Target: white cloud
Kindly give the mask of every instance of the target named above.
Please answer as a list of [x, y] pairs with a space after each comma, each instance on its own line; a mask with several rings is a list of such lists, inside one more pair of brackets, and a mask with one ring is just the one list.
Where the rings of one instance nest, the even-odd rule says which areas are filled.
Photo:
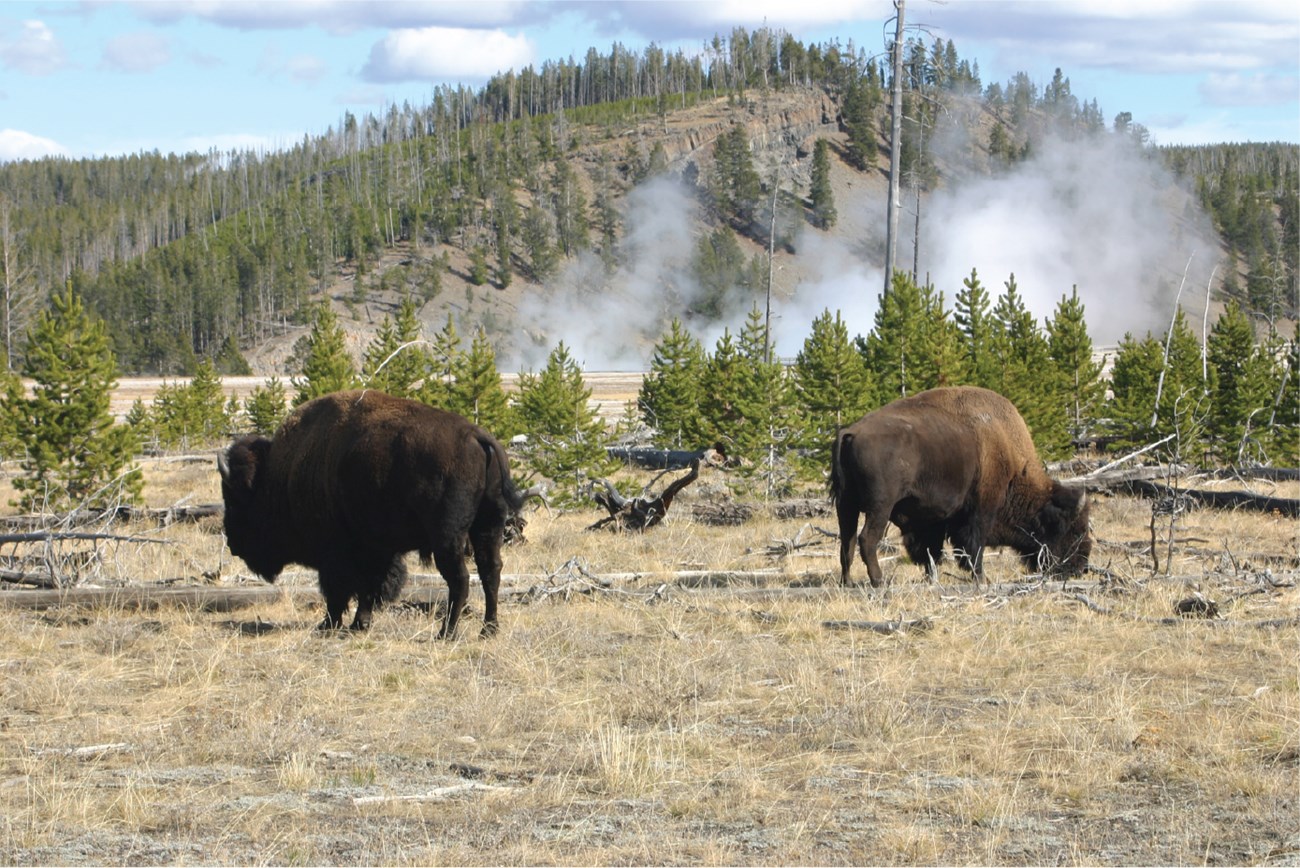
[[33, 160], [49, 156], [62, 156], [68, 154], [68, 149], [53, 140], [28, 133], [20, 130], [0, 129], [0, 162], [28, 159]]
[[347, 33], [369, 28], [414, 28], [432, 26], [492, 27], [510, 24], [520, 26], [529, 21], [543, 20], [562, 4], [531, 3], [521, 0], [464, 2], [460, 3], [413, 0], [399, 0], [381, 3], [350, 0], [274, 0], [270, 2], [248, 2], [244, 0], [172, 0], [166, 3], [142, 3], [134, 5], [137, 14], [150, 21], [168, 23], [192, 17], [224, 27], [246, 31], [301, 28], [316, 26], [333, 33]]
[[[1048, 58], [1064, 68], [1102, 68], [1129, 72], [1196, 73], [1271, 68], [1295, 69], [1300, 14], [1292, 3], [1166, 2], [1129, 2], [1125, 0], [1074, 2], [1021, 2], [964, 2], [928, 8], [909, 19], [918, 24], [930, 24], [936, 36], [953, 38], [959, 48], [973, 40], [995, 44], [1002, 66], [1023, 68], [1027, 58]], [[996, 59], [981, 56], [982, 65]]]
[[23, 22], [19, 32], [14, 35], [0, 32], [0, 64], [9, 69], [33, 75], [47, 75], [64, 67], [67, 62], [63, 47], [52, 31], [44, 22], [37, 20], [28, 20]]
[[393, 31], [372, 47], [369, 59], [362, 70], [362, 77], [370, 82], [433, 81], [464, 79], [483, 79], [503, 70], [520, 68], [533, 62], [534, 52], [531, 42], [523, 35], [512, 36], [501, 31], [470, 30], [458, 28], [427, 27]]
[[267, 46], [255, 68], [259, 75], [269, 77], [286, 76], [292, 80], [301, 84], [317, 84], [328, 72], [328, 66], [325, 61], [313, 54], [299, 53], [281, 60], [277, 46]]
[[162, 36], [152, 31], [140, 31], [119, 36], [112, 39], [104, 46], [101, 59], [101, 68], [130, 73], [149, 73], [168, 63], [171, 57], [168, 41]]
[[1277, 75], [1244, 75], [1237, 73], [1212, 73], [1206, 77], [1199, 87], [1200, 95], [1208, 105], [1227, 107], [1282, 105], [1300, 103], [1300, 77]]

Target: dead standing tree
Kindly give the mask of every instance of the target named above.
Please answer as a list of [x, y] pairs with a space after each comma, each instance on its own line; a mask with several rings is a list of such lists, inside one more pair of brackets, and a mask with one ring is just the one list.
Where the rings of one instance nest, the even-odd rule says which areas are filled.
[[[699, 459], [691, 462], [688, 473], [674, 481], [658, 497], [649, 497], [647, 493], [632, 499], [625, 498], [609, 481], [603, 479], [593, 482], [592, 497], [609, 512], [608, 516], [588, 526], [587, 530], [596, 530], [615, 523], [619, 529], [643, 531], [661, 522], [676, 495], [699, 476]], [[646, 486], [645, 493], [661, 477], [657, 477]]]

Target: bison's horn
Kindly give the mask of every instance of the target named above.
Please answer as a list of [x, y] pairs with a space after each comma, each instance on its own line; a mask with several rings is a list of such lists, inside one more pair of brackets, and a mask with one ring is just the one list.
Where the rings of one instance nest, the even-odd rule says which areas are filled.
[[230, 474], [230, 469], [228, 461], [227, 449], [221, 449], [217, 455], [217, 464], [219, 472], [223, 481], [229, 482]]

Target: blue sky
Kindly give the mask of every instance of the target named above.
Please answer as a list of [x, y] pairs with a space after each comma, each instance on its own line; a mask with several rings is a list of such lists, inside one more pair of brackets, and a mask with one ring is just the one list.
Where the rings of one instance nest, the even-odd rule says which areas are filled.
[[[805, 43], [836, 39], [880, 54], [886, 43], [894, 4], [885, 0], [666, 2], [378, 2], [179, 0], [171, 2], [0, 2], [0, 161], [57, 154], [78, 157], [139, 152], [282, 147], [336, 124], [344, 112], [380, 112], [388, 103], [426, 104], [439, 82], [479, 85], [493, 72], [608, 48], [615, 40], [636, 51], [653, 41], [670, 50], [696, 51], [716, 34], [726, 37], [734, 26], [783, 28]], [[951, 38], [962, 58], [978, 62], [983, 83], [1005, 82], [1019, 70], [1045, 85], [1059, 66], [1077, 98], [1097, 100], [1107, 120], [1126, 110], [1161, 144], [1280, 140], [1300, 143], [1300, 11], [1294, 2], [1123, 0], [908, 0], [905, 17], [913, 36]]]

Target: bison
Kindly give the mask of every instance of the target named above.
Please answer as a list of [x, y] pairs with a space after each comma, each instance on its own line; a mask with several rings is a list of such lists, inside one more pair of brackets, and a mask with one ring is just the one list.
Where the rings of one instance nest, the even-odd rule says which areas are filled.
[[352, 598], [358, 600], [352, 630], [366, 630], [375, 607], [398, 598], [407, 577], [404, 554], [416, 550], [426, 565], [432, 560], [448, 585], [449, 598], [439, 637], [451, 637], [468, 596], [467, 542], [472, 549], [485, 598], [483, 635], [495, 632], [504, 527], [525, 502], [510, 478], [506, 454], [494, 436], [457, 414], [371, 390], [337, 392], [304, 403], [289, 415], [272, 439], [251, 435], [238, 438], [217, 458], [225, 507], [224, 522], [229, 550], [269, 583], [291, 562], [316, 569], [327, 612], [320, 629], [337, 629]]
[[900, 529], [905, 550], [912, 561], [925, 566], [931, 579], [936, 577], [945, 538], [951, 542], [958, 561], [979, 580], [986, 547], [1011, 546], [1029, 567], [1075, 574], [1086, 569], [1091, 548], [1087, 493], [1050, 479], [1039, 460], [1026, 425], [1013, 404], [998, 393], [978, 387], [949, 387], [935, 389], [897, 400], [840, 429], [833, 444], [830, 487], [839, 520], [841, 581], [848, 584], [859, 514], [867, 516], [857, 543], [874, 587], [883, 584], [877, 548], [890, 520]]

